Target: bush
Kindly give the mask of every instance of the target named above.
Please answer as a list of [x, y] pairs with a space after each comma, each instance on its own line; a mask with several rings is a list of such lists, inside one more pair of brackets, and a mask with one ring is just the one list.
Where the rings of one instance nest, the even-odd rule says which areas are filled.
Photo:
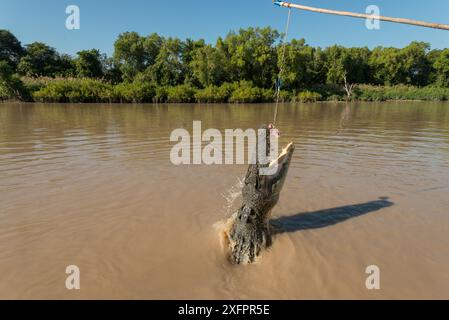
[[200, 103], [221, 103], [228, 102], [231, 95], [233, 91], [233, 84], [225, 83], [219, 87], [217, 86], [209, 86], [205, 88], [198, 91], [195, 96], [196, 101]]
[[11, 79], [7, 80], [9, 81], [0, 80], [0, 99], [1, 101], [5, 100], [9, 100], [18, 99], [17, 95], [12, 87]]
[[370, 86], [356, 86], [354, 89], [354, 98], [358, 100], [365, 101], [384, 101], [386, 100], [385, 89], [384, 87]]
[[332, 95], [326, 98], [326, 101], [333, 102], [343, 101], [344, 100], [342, 96], [334, 94], [335, 95]]
[[[0, 100], [16, 99], [25, 100], [31, 100], [31, 95], [35, 101], [44, 102], [116, 102], [139, 103], [149, 102], [162, 103], [168, 102], [175, 103], [190, 103], [194, 102], [207, 103], [223, 103], [227, 102], [238, 103], [272, 102], [276, 99], [274, 89], [266, 89], [255, 87], [251, 81], [243, 81], [231, 83], [224, 83], [220, 86], [209, 86], [203, 89], [197, 89], [188, 85], [180, 85], [172, 87], [156, 86], [148, 82], [138, 81], [130, 83], [122, 83], [115, 86], [104, 81], [84, 78], [21, 78], [4, 71], [0, 81]], [[425, 87], [417, 87], [404, 85], [390, 86], [356, 85], [353, 92], [353, 100], [368, 101], [403, 100], [417, 100], [438, 101], [449, 100], [449, 88], [429, 86]], [[299, 93], [282, 90], [280, 94], [280, 102], [290, 101], [295, 102], [344, 101], [347, 97], [343, 90], [337, 86], [321, 86], [310, 88]]]
[[229, 99], [229, 102], [234, 103], [250, 103], [261, 102], [263, 96], [261, 88], [254, 87], [252, 82], [248, 81], [240, 81], [239, 83], [235, 83], [235, 88], [232, 93]]
[[196, 89], [188, 85], [180, 85], [172, 87], [168, 87], [167, 92], [167, 102], [172, 103], [190, 103], [195, 102], [195, 99]]
[[286, 90], [281, 90], [280, 93], [280, 97], [279, 97], [280, 102], [292, 102], [293, 98], [296, 94]]
[[292, 102], [299, 102], [304, 103], [321, 101], [323, 98], [321, 94], [316, 92], [308, 91], [303, 91], [294, 97], [293, 98]]
[[306, 88], [310, 91], [318, 93], [322, 96], [321, 100], [326, 101], [342, 101], [346, 100], [347, 95], [342, 85], [327, 84], [325, 85], [316, 85], [309, 88]]
[[20, 78], [14, 75], [14, 70], [12, 66], [6, 61], [0, 61], [0, 100], [16, 99], [23, 100], [30, 100], [29, 94]]
[[225, 102], [226, 100], [222, 101], [224, 100], [219, 99], [219, 95], [218, 93], [219, 87], [215, 86], [208, 86], [207, 88], [201, 89], [195, 94], [195, 98], [197, 102], [202, 103], [210, 103]]
[[167, 87], [162, 86], [158, 86], [155, 90], [155, 95], [153, 98], [153, 103], [163, 103], [167, 102], [168, 96], [168, 91]]
[[8, 88], [6, 87], [4, 83], [0, 82], [0, 100], [7, 100], [12, 98], [10, 94], [10, 92]]
[[11, 100], [30, 101], [32, 100], [30, 95], [27, 89], [19, 78], [15, 76], [13, 76], [6, 80], [0, 80], [0, 101], [7, 100]]
[[151, 84], [145, 83], [134, 82], [132, 83], [123, 83], [119, 84], [114, 87], [114, 101], [132, 103], [143, 103], [152, 102], [156, 94], [155, 89]]
[[56, 79], [44, 87], [33, 93], [33, 97], [35, 101], [46, 102], [72, 102], [76, 103], [81, 102], [112, 102], [114, 99], [114, 93], [113, 86], [99, 80], [87, 79], [70, 79]]
[[355, 97], [357, 100], [368, 101], [402, 100], [412, 100], [435, 101], [449, 100], [449, 88], [428, 86], [420, 88], [418, 87], [402, 85], [381, 87], [383, 86], [360, 85], [355, 88]]
[[[30, 93], [31, 94], [45, 87], [51, 82], [52, 82], [58, 79], [47, 77], [34, 78], [30, 77], [22, 77], [21, 79], [24, 84], [24, 85]], [[59, 80], [64, 80], [63, 78], [59, 78]]]
[[261, 89], [261, 102], [274, 102], [276, 98], [275, 93], [276, 92], [272, 89]]

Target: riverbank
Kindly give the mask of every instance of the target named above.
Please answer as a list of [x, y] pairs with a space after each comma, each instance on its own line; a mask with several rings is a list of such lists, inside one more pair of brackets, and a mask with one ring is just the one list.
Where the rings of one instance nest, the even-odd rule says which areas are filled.
[[[436, 101], [449, 100], [449, 49], [432, 49], [428, 43], [414, 41], [404, 48], [380, 47], [372, 48], [347, 48], [337, 45], [325, 48], [309, 46], [304, 39], [294, 39], [282, 45], [281, 35], [278, 31], [268, 28], [250, 28], [228, 33], [225, 38], [218, 38], [215, 46], [207, 45], [204, 40], [166, 38], [156, 34], [143, 36], [131, 31], [120, 34], [114, 43], [114, 50], [111, 56], [103, 54], [98, 49], [82, 50], [74, 56], [61, 53], [44, 43], [36, 42], [22, 46], [19, 40], [8, 30], [0, 30], [1, 37], [8, 54], [0, 54], [0, 100], [16, 99], [22, 101], [72, 103], [250, 103], [274, 102], [275, 98], [275, 82], [279, 76], [282, 80], [281, 102], [288, 102], [413, 100]], [[281, 73], [280, 62], [280, 52], [285, 52], [285, 64]]]
[[[188, 85], [166, 86], [158, 86], [150, 83], [140, 82], [122, 83], [114, 85], [101, 80], [85, 78], [22, 78], [19, 90], [12, 90], [0, 83], [0, 101], [23, 100], [31, 102], [60, 103], [68, 102], [73, 103], [264, 103], [275, 102], [275, 88], [270, 89], [256, 87], [249, 81], [225, 83], [220, 86], [209, 86], [205, 88], [198, 88]], [[281, 102], [288, 102], [356, 101], [449, 101], [449, 88], [434, 86], [418, 87], [407, 85], [385, 86], [363, 85], [355, 85], [349, 98], [344, 88], [340, 86], [330, 85], [317, 85], [304, 90], [281, 91]]]

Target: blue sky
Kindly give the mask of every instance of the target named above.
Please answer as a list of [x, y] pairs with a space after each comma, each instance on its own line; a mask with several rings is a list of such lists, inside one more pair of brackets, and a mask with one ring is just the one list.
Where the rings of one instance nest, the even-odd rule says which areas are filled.
[[[162, 35], [196, 39], [203, 38], [208, 42], [214, 42], [218, 36], [224, 36], [231, 30], [253, 26], [271, 26], [280, 30], [284, 29], [287, 9], [273, 6], [271, 0], [198, 0], [194, 1], [178, 0], [14, 0], [0, 0], [0, 28], [9, 29], [25, 44], [35, 41], [42, 41], [54, 47], [60, 52], [73, 54], [82, 49], [96, 48], [108, 54], [113, 53], [113, 44], [118, 34], [127, 31], [136, 31], [142, 34], [157, 32]], [[449, 32], [396, 24], [382, 23], [380, 30], [374, 31], [366, 29], [363, 20], [325, 15], [293, 10], [290, 37], [303, 38], [311, 45], [326, 46], [337, 44], [348, 46], [364, 46], [373, 47], [378, 45], [403, 47], [413, 40], [429, 42], [433, 48], [449, 48]], [[449, 0], [295, 0], [296, 3], [333, 9], [364, 12], [368, 5], [373, 4], [380, 6], [382, 15], [403, 17], [449, 24]], [[66, 16], [65, 7], [73, 4], [78, 5], [81, 12], [81, 30], [66, 30], [65, 25]]]

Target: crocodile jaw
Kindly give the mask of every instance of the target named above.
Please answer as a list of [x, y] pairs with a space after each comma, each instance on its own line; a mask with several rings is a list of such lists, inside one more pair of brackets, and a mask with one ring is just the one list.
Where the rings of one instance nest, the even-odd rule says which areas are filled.
[[282, 151], [278, 157], [278, 158], [272, 161], [269, 166], [272, 167], [276, 166], [285, 162], [289, 153], [292, 151], [293, 151], [294, 147], [293, 142], [290, 142]]

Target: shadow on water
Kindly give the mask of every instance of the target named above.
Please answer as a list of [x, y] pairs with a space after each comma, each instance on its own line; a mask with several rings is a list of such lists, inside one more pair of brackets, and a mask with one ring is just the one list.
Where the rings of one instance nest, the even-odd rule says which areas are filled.
[[395, 205], [393, 202], [389, 201], [387, 197], [383, 197], [378, 200], [359, 204], [351, 205], [328, 209], [311, 212], [300, 213], [292, 216], [278, 218], [270, 221], [270, 223], [273, 227], [273, 233], [275, 234], [290, 233], [303, 230], [316, 229], [328, 227], [345, 221], [354, 218]]

